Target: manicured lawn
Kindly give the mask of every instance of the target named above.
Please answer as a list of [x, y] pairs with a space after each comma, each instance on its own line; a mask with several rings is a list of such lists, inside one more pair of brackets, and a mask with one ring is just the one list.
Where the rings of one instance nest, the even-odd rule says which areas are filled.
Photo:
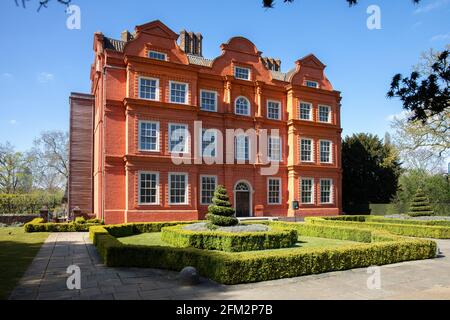
[[0, 228], [0, 299], [7, 299], [10, 293], [22, 276], [40, 248], [42, 244], [48, 236], [48, 233], [25, 233], [23, 228], [13, 227], [9, 228]]
[[[282, 249], [264, 250], [264, 252], [272, 251], [293, 250], [298, 250], [308, 248], [319, 248], [323, 247], [332, 248], [352, 244], [359, 244], [356, 242], [343, 240], [320, 238], [299, 236], [299, 241], [295, 247]], [[119, 238], [117, 239], [124, 244], [137, 245], [149, 245], [168, 246], [172, 246], [161, 240], [160, 233], [144, 233], [142, 234], [135, 235], [127, 237]], [[254, 251], [254, 253], [259, 253], [262, 251]]]

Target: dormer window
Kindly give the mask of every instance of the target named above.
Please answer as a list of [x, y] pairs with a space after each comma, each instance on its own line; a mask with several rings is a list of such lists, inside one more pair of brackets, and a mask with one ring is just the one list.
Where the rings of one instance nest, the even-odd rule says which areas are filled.
[[311, 81], [307, 80], [305, 84], [306, 84], [307, 87], [314, 88], [319, 88], [319, 86], [318, 82], [314, 81]]
[[167, 61], [167, 55], [164, 53], [163, 53], [156, 51], [149, 51], [148, 56], [149, 58], [157, 60], [166, 61]]
[[249, 81], [250, 79], [250, 69], [248, 68], [239, 67], [235, 66], [234, 69], [234, 77], [237, 79], [245, 80]]

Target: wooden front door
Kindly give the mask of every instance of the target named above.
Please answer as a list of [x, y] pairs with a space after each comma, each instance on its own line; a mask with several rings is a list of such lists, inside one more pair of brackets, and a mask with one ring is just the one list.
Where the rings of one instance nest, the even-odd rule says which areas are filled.
[[236, 206], [235, 204], [236, 210], [236, 217], [249, 217], [250, 215], [250, 192], [248, 191], [236, 191]]

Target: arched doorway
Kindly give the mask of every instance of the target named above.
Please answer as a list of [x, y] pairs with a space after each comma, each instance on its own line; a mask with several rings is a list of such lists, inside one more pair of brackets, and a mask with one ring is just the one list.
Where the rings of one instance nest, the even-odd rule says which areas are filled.
[[252, 216], [252, 191], [251, 186], [248, 182], [244, 181], [239, 181], [234, 188], [234, 205], [236, 212], [236, 217], [248, 217]]

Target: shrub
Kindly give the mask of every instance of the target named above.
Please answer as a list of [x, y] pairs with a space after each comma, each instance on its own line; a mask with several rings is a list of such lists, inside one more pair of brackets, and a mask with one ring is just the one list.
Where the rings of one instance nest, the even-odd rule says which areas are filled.
[[87, 223], [86, 221], [83, 223], [72, 222], [70, 223], [44, 223], [44, 220], [41, 218], [37, 218], [24, 225], [25, 232], [29, 233], [38, 232], [87, 232], [91, 226], [96, 226], [101, 225], [98, 223]]
[[404, 223], [403, 224], [392, 222], [393, 223], [381, 222], [371, 222], [370, 218], [366, 217], [367, 222], [357, 222], [346, 220], [344, 220], [344, 216], [340, 217], [325, 218], [313, 217], [304, 218], [309, 223], [324, 225], [343, 226], [369, 229], [386, 231], [394, 234], [413, 237], [418, 237], [442, 239], [450, 239], [450, 227], [443, 226], [410, 224]]
[[220, 184], [214, 192], [214, 196], [212, 200], [213, 204], [208, 207], [208, 213], [206, 217], [209, 221], [209, 227], [214, 229], [214, 226], [233, 226], [239, 223], [238, 218], [234, 217], [235, 211], [230, 203], [226, 188]]
[[291, 228], [276, 226], [272, 226], [269, 231], [261, 232], [244, 232], [236, 233], [216, 231], [198, 231], [184, 230], [182, 226], [175, 226], [162, 228], [161, 239], [169, 244], [178, 247], [192, 247], [200, 249], [217, 250], [232, 252], [251, 251], [268, 249], [287, 248], [296, 244], [298, 240], [297, 231]]
[[75, 223], [81, 224], [85, 224], [86, 223], [86, 219], [83, 217], [76, 217], [75, 219]]
[[430, 216], [434, 215], [434, 212], [429, 201], [429, 200], [422, 190], [419, 188], [416, 193], [411, 203], [409, 215], [414, 217], [423, 216]]
[[[114, 267], [139, 267], [168, 269], [178, 271], [187, 266], [194, 266], [204, 276], [223, 284], [236, 284], [269, 280], [355, 268], [394, 263], [403, 261], [433, 258], [436, 252], [436, 243], [432, 241], [405, 238], [386, 234], [382, 232], [372, 231], [372, 239], [381, 238], [384, 242], [365, 243], [330, 249], [323, 249], [315, 248], [300, 250], [281, 250], [231, 253], [227, 252], [186, 248], [127, 245], [121, 243], [108, 232], [108, 227], [91, 227], [90, 234], [100, 255], [107, 266]], [[319, 232], [321, 227], [330, 236], [333, 228], [317, 225], [312, 228], [304, 228], [304, 232]], [[291, 224], [296, 229], [299, 225]], [[348, 233], [344, 231], [340, 235]]]
[[61, 204], [63, 193], [61, 192], [52, 193], [40, 191], [36, 191], [28, 194], [0, 194], [0, 214], [34, 214], [39, 213], [40, 209], [45, 205], [51, 213]]

